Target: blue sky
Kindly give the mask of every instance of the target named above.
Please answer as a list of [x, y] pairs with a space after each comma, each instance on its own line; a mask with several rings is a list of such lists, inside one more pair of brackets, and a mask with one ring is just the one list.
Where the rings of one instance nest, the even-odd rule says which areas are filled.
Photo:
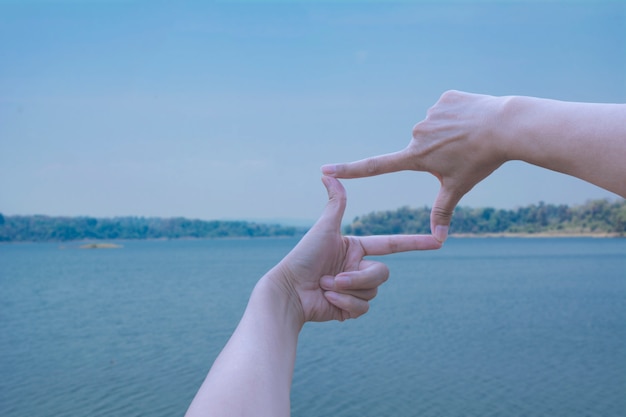
[[[0, 213], [27, 214], [110, 216], [181, 216], [205, 219], [316, 219], [326, 201], [318, 167], [325, 163], [354, 160], [403, 148], [409, 141], [412, 127], [447, 88], [497, 95], [520, 94], [575, 101], [626, 102], [626, 2], [579, 1], [525, 2], [374, 2], [253, 2], [0, 0]], [[617, 196], [582, 181], [519, 163], [508, 163], [465, 196], [461, 205], [511, 208], [540, 202], [578, 204], [591, 199]], [[343, 181], [349, 193], [346, 220], [371, 211], [433, 204], [439, 182], [428, 173], [407, 172], [374, 178]]]

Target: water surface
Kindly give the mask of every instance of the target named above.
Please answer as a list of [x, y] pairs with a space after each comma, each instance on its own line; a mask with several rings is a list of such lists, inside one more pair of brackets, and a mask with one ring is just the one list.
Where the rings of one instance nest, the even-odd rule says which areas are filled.
[[[301, 335], [292, 396], [293, 416], [527, 416], [531, 415], [626, 416], [626, 239], [450, 239], [442, 251], [398, 254], [384, 258], [392, 273], [365, 317], [343, 323], [307, 323]], [[238, 321], [255, 281], [296, 244], [294, 239], [253, 239], [249, 240], [222, 240], [123, 242], [124, 249], [80, 250], [77, 245], [41, 244], [0, 245], [0, 416], [182, 416], [214, 359]]]

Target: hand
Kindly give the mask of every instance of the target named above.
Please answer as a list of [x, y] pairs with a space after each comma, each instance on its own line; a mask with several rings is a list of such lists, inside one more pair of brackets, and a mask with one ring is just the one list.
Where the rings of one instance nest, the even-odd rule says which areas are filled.
[[188, 417], [201, 415], [222, 416], [248, 415], [261, 416], [288, 416], [290, 412], [290, 393], [297, 348], [298, 335], [305, 321], [343, 320], [360, 316], [368, 310], [369, 302], [376, 294], [378, 288], [388, 277], [389, 271], [384, 264], [363, 259], [368, 255], [381, 255], [402, 251], [440, 248], [440, 243], [431, 236], [409, 236], [341, 237], [340, 226], [346, 203], [345, 190], [337, 179], [324, 176], [323, 181], [328, 191], [329, 201], [321, 217], [290, 253], [258, 281], [252, 293], [242, 318], [230, 339], [215, 361], [187, 412]]
[[368, 311], [369, 301], [376, 296], [378, 287], [387, 280], [389, 273], [388, 268], [382, 263], [364, 259], [367, 255], [384, 255], [403, 251], [437, 249], [441, 247], [441, 243], [429, 235], [412, 236], [408, 235], [389, 236], [345, 237], [341, 235], [341, 222], [346, 205], [346, 191], [337, 179], [323, 176], [322, 180], [327, 189], [329, 201], [321, 217], [290, 253], [266, 276], [290, 296], [294, 306], [300, 315], [302, 324], [307, 321], [343, 320], [360, 316]]
[[416, 125], [413, 129], [412, 140], [404, 150], [394, 153], [374, 157], [351, 163], [322, 166], [323, 174], [339, 178], [353, 178], [371, 176], [404, 170], [410, 170], [430, 172], [440, 180], [441, 188], [431, 211], [431, 231], [440, 243], [446, 239], [453, 212], [460, 199], [478, 183], [490, 174], [506, 161], [506, 149], [502, 150], [495, 133], [496, 119], [503, 98], [449, 91], [442, 95], [440, 99], [428, 112], [426, 119]]

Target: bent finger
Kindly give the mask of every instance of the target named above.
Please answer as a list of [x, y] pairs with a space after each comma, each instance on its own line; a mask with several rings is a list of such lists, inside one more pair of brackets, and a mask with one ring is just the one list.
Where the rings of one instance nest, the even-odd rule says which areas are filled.
[[356, 318], [366, 313], [369, 309], [369, 305], [368, 301], [353, 296], [332, 291], [328, 291], [324, 293], [324, 295], [328, 301], [342, 311], [342, 319], [352, 318]]
[[335, 276], [333, 281], [334, 285], [334, 290], [338, 290], [343, 292], [351, 290], [365, 290], [374, 289], [386, 282], [389, 276], [389, 270], [387, 266], [380, 262], [363, 260], [360, 263], [357, 270], [346, 271], [340, 273]]
[[329, 276], [328, 279], [324, 279], [320, 281], [320, 286], [323, 290], [328, 291], [332, 291], [353, 296], [361, 299], [369, 301], [376, 297], [378, 293], [378, 286], [363, 289], [359, 289], [343, 288], [343, 284], [339, 282], [336, 282], [334, 277]]
[[322, 174], [338, 178], [356, 178], [373, 176], [410, 169], [408, 162], [408, 154], [406, 150], [368, 158], [350, 163], [328, 164], [321, 167]]

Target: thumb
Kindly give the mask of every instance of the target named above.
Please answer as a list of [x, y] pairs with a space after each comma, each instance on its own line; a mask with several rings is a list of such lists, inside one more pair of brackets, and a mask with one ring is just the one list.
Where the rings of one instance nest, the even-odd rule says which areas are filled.
[[327, 176], [323, 176], [322, 181], [327, 190], [328, 196], [328, 201], [323, 213], [318, 222], [327, 224], [333, 228], [339, 230], [341, 226], [342, 219], [344, 214], [347, 202], [346, 191], [340, 181], [335, 178]]
[[436, 198], [431, 211], [431, 232], [438, 241], [442, 243], [447, 239], [449, 228], [454, 211], [455, 208], [461, 197], [442, 186]]
[[332, 164], [323, 165], [321, 168], [322, 174], [338, 178], [356, 178], [374, 176], [409, 169], [409, 156], [408, 151], [404, 150], [398, 152], [372, 157], [350, 163]]

